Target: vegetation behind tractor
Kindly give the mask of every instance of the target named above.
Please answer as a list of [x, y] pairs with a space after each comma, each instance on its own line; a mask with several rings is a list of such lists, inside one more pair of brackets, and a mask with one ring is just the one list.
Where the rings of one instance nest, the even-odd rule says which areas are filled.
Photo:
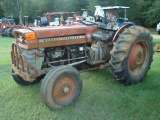
[[23, 85], [28, 85], [36, 83], [43, 79], [41, 87], [41, 92], [42, 98], [45, 104], [52, 109], [61, 108], [66, 106], [74, 102], [79, 96], [81, 92], [82, 88], [82, 79], [79, 72], [83, 72], [92, 70], [101, 69], [108, 67], [111, 67], [111, 71], [113, 75], [117, 81], [126, 85], [134, 84], [139, 82], [143, 80], [147, 73], [150, 68], [152, 60], [153, 54], [153, 48], [152, 37], [147, 29], [137, 25], [124, 23], [120, 24], [113, 21], [110, 22], [106, 25], [101, 25], [91, 22], [81, 21], [81, 25], [68, 26], [38, 27], [34, 27], [26, 29], [20, 29], [15, 31], [16, 35], [16, 41], [12, 45], [12, 49], [11, 53], [12, 59], [12, 72], [13, 78], [18, 84]]

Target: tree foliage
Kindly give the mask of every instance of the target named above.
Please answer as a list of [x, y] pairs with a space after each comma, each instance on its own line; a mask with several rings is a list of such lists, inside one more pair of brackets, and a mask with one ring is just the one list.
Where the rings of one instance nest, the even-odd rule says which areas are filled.
[[[4, 0], [0, 0], [0, 19], [1, 17], [5, 17], [10, 15], [14, 16], [13, 17], [18, 19], [19, 15], [22, 14], [21, 17], [24, 16], [29, 16], [30, 20], [32, 21], [38, 16], [44, 16], [46, 12], [59, 11], [69, 11], [80, 12], [81, 9], [88, 9], [88, 11], [92, 11], [93, 12], [95, 11], [95, 7], [93, 7], [97, 5], [104, 6], [112, 6], [116, 5], [121, 6], [128, 6], [131, 8], [127, 11], [128, 15], [128, 18], [132, 21], [133, 21], [137, 24], [144, 25], [142, 26], [154, 27], [159, 21], [160, 23], [160, 6], [160, 1], [158, 0]], [[22, 13], [20, 13], [20, 8], [22, 8]], [[20, 3], [18, 4], [17, 5], [17, 1]]]

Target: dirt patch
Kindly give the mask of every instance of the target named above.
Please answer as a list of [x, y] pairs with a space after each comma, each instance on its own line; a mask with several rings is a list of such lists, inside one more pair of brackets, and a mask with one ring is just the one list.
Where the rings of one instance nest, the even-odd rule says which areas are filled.
[[160, 35], [152, 35], [154, 39], [160, 39]]

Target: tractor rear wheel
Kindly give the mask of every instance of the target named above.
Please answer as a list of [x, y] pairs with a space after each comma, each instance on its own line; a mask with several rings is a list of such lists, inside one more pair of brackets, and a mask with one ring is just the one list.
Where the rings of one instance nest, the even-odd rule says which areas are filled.
[[4, 37], [4, 32], [6, 28], [2, 28], [1, 33]]
[[152, 37], [147, 29], [144, 28], [139, 26], [132, 26], [124, 30], [122, 34], [120, 34], [118, 39], [117, 40], [114, 44], [114, 46], [111, 52], [110, 51], [111, 57], [111, 58], [109, 62], [111, 66], [111, 71], [114, 76], [115, 76], [116, 80], [126, 85], [133, 84], [140, 82], [145, 77], [147, 73], [150, 68], [154, 51], [153, 50], [153, 46]]
[[12, 76], [15, 82], [20, 85], [23, 86], [30, 85], [40, 82], [42, 78], [42, 76], [39, 77], [31, 82], [25, 80], [21, 77], [17, 75], [15, 75], [15, 73], [13, 69], [12, 70]]
[[0, 36], [2, 33], [2, 29], [0, 29]]
[[59, 66], [52, 69], [45, 77], [42, 83], [41, 88], [41, 92], [42, 98], [44, 102], [46, 105], [47, 106], [52, 109], [56, 109], [60, 108], [65, 107], [73, 103], [80, 95], [82, 88], [82, 80], [79, 72], [74, 68], [70, 66], [64, 65], [66, 66]]
[[7, 33], [6, 33], [8, 37], [11, 37], [11, 34], [12, 28], [8, 28], [7, 31]]
[[13, 28], [11, 31], [11, 36], [14, 37], [15, 37], [14, 31], [18, 29], [17, 28]]

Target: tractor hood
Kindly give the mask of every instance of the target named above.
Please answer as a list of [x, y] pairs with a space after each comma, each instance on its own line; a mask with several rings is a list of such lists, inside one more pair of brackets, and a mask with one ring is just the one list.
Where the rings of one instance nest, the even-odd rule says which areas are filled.
[[54, 26], [50, 27], [31, 27], [29, 28], [30, 30], [35, 32], [37, 39], [44, 38], [49, 38], [63, 36], [78, 35], [86, 34], [87, 32], [87, 27], [85, 26]]
[[30, 27], [26, 29], [19, 29], [15, 31], [16, 37], [16, 41], [21, 48], [29, 50], [30, 49], [41, 48], [50, 47], [61, 46], [77, 44], [83, 44], [91, 41], [91, 37], [93, 32], [95, 32], [98, 28], [98, 26], [94, 26], [78, 25], [73, 25], [71, 26], [57, 26], [39, 27]]

